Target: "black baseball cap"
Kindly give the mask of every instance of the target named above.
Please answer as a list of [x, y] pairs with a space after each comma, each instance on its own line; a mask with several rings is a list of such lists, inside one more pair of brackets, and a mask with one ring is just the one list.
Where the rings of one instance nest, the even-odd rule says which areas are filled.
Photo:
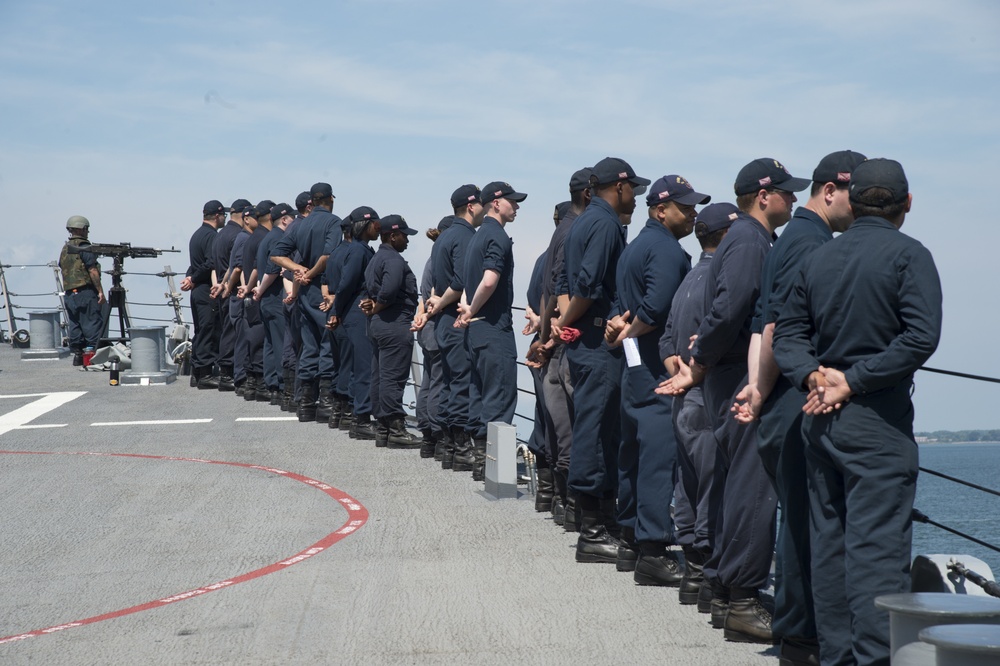
[[900, 203], [905, 202], [909, 193], [907, 179], [900, 163], [894, 160], [882, 158], [876, 158], [865, 161], [853, 171], [849, 192], [849, 197], [851, 201], [857, 202], [864, 193], [873, 188], [884, 188], [892, 194], [892, 203]]
[[372, 221], [380, 220], [380, 216], [378, 214], [373, 208], [366, 206], [359, 206], [353, 210], [346, 219], [341, 222], [342, 226], [363, 220]]
[[[644, 187], [649, 185], [651, 181], [645, 178], [638, 177], [630, 165], [620, 158], [606, 157], [593, 166], [592, 173], [597, 185], [604, 185], [626, 180], [635, 187]], [[641, 194], [643, 190], [636, 193]]]
[[734, 205], [730, 203], [715, 203], [707, 206], [697, 214], [695, 222], [695, 233], [698, 238], [702, 238], [718, 231], [729, 228], [734, 221], [740, 216], [740, 210]]
[[274, 222], [285, 216], [295, 217], [297, 211], [287, 204], [283, 203], [275, 205], [271, 208], [270, 213], [271, 221]]
[[696, 192], [687, 180], [681, 176], [673, 174], [661, 177], [654, 182], [647, 195], [646, 200], [648, 206], [653, 206], [670, 201], [675, 201], [681, 204], [692, 205], [708, 204], [712, 196]]
[[272, 209], [276, 204], [270, 200], [263, 200], [258, 203], [254, 209], [254, 217], [260, 217], [270, 214]]
[[206, 216], [220, 214], [228, 212], [229, 208], [224, 207], [220, 201], [216, 200], [211, 200], [203, 205], [203, 215]]
[[593, 171], [590, 167], [586, 167], [575, 172], [571, 177], [569, 184], [569, 189], [570, 193], [582, 191], [590, 187], [590, 178], [593, 174]]
[[831, 153], [823, 158], [813, 172], [812, 181], [821, 184], [829, 182], [845, 186], [850, 183], [852, 174], [855, 168], [867, 159], [865, 155], [849, 150], [844, 150]]
[[453, 224], [456, 219], [454, 215], [443, 216], [437, 225], [437, 229], [442, 232], [448, 228]]
[[516, 202], [520, 202], [526, 200], [527, 194], [516, 192], [509, 183], [498, 181], [494, 181], [485, 186], [481, 194], [480, 202], [485, 205], [495, 200], [503, 198]]
[[332, 187], [328, 183], [318, 182], [311, 186], [309, 193], [312, 200], [320, 199], [330, 197], [335, 198], [332, 192]]
[[233, 213], [243, 213], [247, 209], [253, 207], [249, 200], [243, 199], [242, 198], [234, 201], [229, 209]]
[[311, 196], [309, 192], [302, 192], [295, 198], [295, 203], [296, 209], [302, 209], [306, 207], [311, 201]]
[[781, 163], [772, 158], [760, 158], [751, 162], [742, 168], [737, 176], [734, 186], [735, 194], [739, 196], [756, 192], [762, 189], [776, 189], [792, 193], [804, 190], [810, 185], [810, 181], [806, 179], [793, 177]]
[[392, 231], [398, 231], [406, 235], [414, 235], [418, 232], [408, 226], [405, 219], [401, 215], [392, 214], [381, 219], [381, 229], [382, 233], [388, 233]]
[[478, 203], [480, 200], [480, 188], [473, 184], [467, 184], [461, 186], [455, 190], [451, 196], [451, 203], [453, 208], [457, 208], [472, 203]]

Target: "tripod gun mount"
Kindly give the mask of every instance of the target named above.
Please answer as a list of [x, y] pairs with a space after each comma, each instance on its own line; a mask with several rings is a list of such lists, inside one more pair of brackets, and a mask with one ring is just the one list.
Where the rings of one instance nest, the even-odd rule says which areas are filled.
[[[76, 246], [70, 245], [68, 250], [72, 253], [89, 252], [96, 255], [110, 257], [114, 260], [112, 269], [104, 272], [112, 276], [112, 286], [107, 292], [107, 302], [103, 309], [103, 335], [101, 341], [102, 346], [115, 341], [125, 343], [128, 339], [127, 331], [131, 325], [125, 298], [126, 291], [122, 285], [124, 258], [155, 258], [166, 252], [181, 252], [175, 248], [165, 249], [133, 246], [129, 243], [110, 244], [90, 243], [86, 242]], [[117, 311], [119, 330], [119, 337], [110, 337], [110, 320], [112, 311]]]

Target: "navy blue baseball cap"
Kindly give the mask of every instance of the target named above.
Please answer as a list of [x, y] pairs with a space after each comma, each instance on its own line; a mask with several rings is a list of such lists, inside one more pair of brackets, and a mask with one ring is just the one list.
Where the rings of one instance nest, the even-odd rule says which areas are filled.
[[205, 216], [221, 214], [228, 212], [230, 210], [223, 205], [219, 200], [210, 200], [203, 205], [203, 215]]
[[649, 179], [638, 177], [630, 165], [620, 158], [606, 157], [593, 166], [592, 173], [597, 185], [605, 185], [622, 181], [627, 181], [637, 188], [642, 187], [643, 189], [635, 192], [640, 195], [650, 183]]
[[590, 187], [590, 178], [593, 174], [593, 170], [589, 167], [586, 167], [575, 172], [571, 177], [569, 184], [569, 190], [571, 193], [584, 190]]
[[480, 201], [484, 206], [492, 201], [503, 198], [516, 202], [520, 202], [526, 200], [527, 194], [516, 192], [512, 186], [508, 183], [500, 181], [494, 181], [485, 186], [481, 194]]
[[454, 215], [443, 216], [437, 225], [437, 229], [442, 232], [448, 228], [453, 224], [456, 219]]
[[905, 202], [909, 193], [907, 179], [900, 163], [894, 160], [882, 158], [876, 158], [865, 161], [853, 171], [849, 192], [849, 199], [854, 202], [860, 202], [860, 196], [872, 188], [882, 188], [888, 190], [892, 196], [892, 203], [900, 203]]
[[283, 203], [282, 204], [278, 204], [272, 207], [270, 211], [270, 217], [272, 222], [275, 222], [285, 216], [295, 217], [297, 211], [287, 204]]
[[653, 183], [646, 198], [647, 205], [651, 207], [671, 201], [687, 205], [698, 205], [710, 203], [711, 196], [696, 192], [688, 181], [681, 176], [673, 174], [661, 177]]
[[243, 213], [247, 209], [252, 207], [250, 201], [241, 198], [234, 201], [230, 207], [230, 211], [233, 213]]
[[366, 206], [361, 206], [354, 209], [346, 218], [341, 221], [341, 226], [345, 227], [349, 225], [363, 220], [368, 221], [377, 221], [381, 219], [378, 214], [373, 208]]
[[813, 172], [812, 181], [821, 184], [832, 182], [846, 187], [850, 183], [852, 174], [855, 168], [867, 159], [865, 155], [849, 150], [845, 150], [832, 153], [824, 157]]
[[276, 204], [270, 200], [262, 200], [253, 208], [253, 215], [256, 217], [261, 217], [265, 215], [270, 215], [272, 209]]
[[309, 192], [311, 199], [315, 200], [329, 197], [331, 198], [335, 198], [332, 192], [332, 187], [328, 183], [318, 182], [311, 187]]
[[775, 189], [792, 193], [804, 190], [810, 185], [810, 180], [792, 177], [786, 168], [777, 160], [770, 158], [760, 158], [751, 162], [742, 168], [737, 176], [734, 186], [735, 194], [739, 196], [756, 192], [762, 189]]
[[408, 226], [405, 219], [401, 215], [392, 214], [381, 219], [381, 229], [382, 233], [388, 233], [394, 231], [398, 231], [406, 235], [414, 235], [418, 232]]
[[715, 203], [707, 206], [697, 214], [695, 222], [695, 232], [697, 237], [701, 238], [724, 229], [728, 229], [735, 220], [740, 217], [740, 209], [731, 203]]
[[480, 200], [480, 195], [481, 191], [479, 187], [473, 184], [467, 184], [461, 186], [455, 190], [451, 196], [451, 202], [453, 209], [473, 203], [478, 203]]
[[295, 198], [295, 203], [296, 209], [304, 209], [311, 201], [311, 196], [309, 192], [302, 192]]

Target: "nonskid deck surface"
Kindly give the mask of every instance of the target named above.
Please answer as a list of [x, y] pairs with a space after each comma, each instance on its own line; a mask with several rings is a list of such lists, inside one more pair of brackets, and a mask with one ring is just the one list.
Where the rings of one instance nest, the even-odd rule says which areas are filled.
[[5, 536], [0, 543], [0, 637], [26, 637], [0, 644], [0, 662], [7, 664], [406, 664], [775, 664], [775, 647], [727, 643], [692, 606], [679, 606], [675, 589], [639, 587], [612, 566], [575, 564], [574, 540], [533, 509], [532, 497], [496, 502], [486, 499], [468, 473], [452, 473], [410, 451], [380, 449], [313, 422], [237, 419], [288, 417], [276, 408], [212, 391], [196, 391], [183, 379], [169, 386], [108, 386], [107, 374], [74, 370], [68, 361], [21, 361], [17, 349], [0, 346], [0, 397], [0, 411], [0, 497]]

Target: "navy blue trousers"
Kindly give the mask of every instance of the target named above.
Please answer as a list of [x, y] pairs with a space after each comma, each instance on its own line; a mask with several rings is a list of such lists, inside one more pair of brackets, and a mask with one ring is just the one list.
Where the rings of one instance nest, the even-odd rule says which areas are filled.
[[[337, 354], [337, 380], [333, 390], [337, 395], [349, 397], [353, 406], [354, 389], [353, 384], [354, 371], [353, 347], [342, 322], [332, 333]], [[366, 384], [366, 394], [369, 387]]]
[[219, 348], [219, 301], [210, 297], [210, 285], [202, 284], [194, 287], [191, 292], [191, 304], [194, 329], [194, 337], [192, 343], [192, 367], [199, 375], [211, 372], [218, 360]]
[[358, 308], [351, 308], [345, 315], [341, 325], [345, 332], [351, 349], [352, 373], [352, 390], [354, 413], [364, 415], [373, 413], [373, 407], [371, 390], [373, 373], [373, 353], [372, 342], [369, 336], [369, 318]]
[[264, 353], [263, 364], [265, 384], [271, 390], [281, 390], [284, 385], [282, 369], [282, 354], [284, 343], [286, 323], [284, 308], [280, 294], [263, 297], [260, 302], [260, 309], [264, 327]]
[[785, 378], [781, 377], [762, 409], [757, 434], [759, 451], [763, 464], [775, 487], [781, 509], [775, 551], [775, 607], [771, 629], [778, 637], [815, 639], [816, 631], [810, 567], [809, 502], [804, 444], [801, 433], [805, 394], [792, 386]]
[[251, 296], [244, 300], [244, 314], [246, 333], [247, 365], [246, 372], [263, 375], [263, 365], [265, 329], [261, 314], [259, 302], [253, 300]]
[[543, 390], [545, 397], [546, 411], [550, 421], [551, 433], [549, 437], [550, 450], [549, 454], [551, 465], [565, 477], [568, 476], [571, 457], [573, 430], [573, 390], [565, 344], [557, 344], [548, 363], [542, 368]]
[[283, 304], [285, 319], [285, 337], [282, 349], [282, 365], [283, 369], [297, 372], [298, 362], [301, 347], [300, 320], [297, 303], [293, 302], [289, 304]]
[[429, 431], [441, 432], [447, 427], [441, 412], [442, 400], [446, 390], [443, 373], [440, 350], [437, 344], [435, 333], [435, 321], [428, 321], [425, 326], [417, 335], [417, 341], [422, 350], [422, 358], [423, 370], [420, 389], [417, 399], [416, 412], [418, 427], [421, 431]]
[[[636, 542], [674, 543], [674, 529], [670, 506], [674, 489], [677, 445], [673, 428], [672, 397], [655, 394], [654, 390], [666, 375], [661, 371], [654, 374], [649, 363], [641, 363], [634, 367], [623, 367], [621, 377], [621, 443], [618, 456], [618, 522], [624, 527], [634, 528]], [[659, 366], [658, 359], [651, 362]]]
[[241, 382], [245, 379], [249, 362], [247, 340], [247, 328], [245, 316], [244, 300], [232, 295], [228, 302], [228, 306], [224, 305], [228, 312], [234, 331], [234, 341], [233, 354], [226, 363], [232, 367], [234, 381]]
[[828, 415], [802, 418], [809, 485], [813, 591], [822, 663], [889, 664], [889, 613], [875, 608], [876, 596], [910, 591], [910, 558], [912, 543], [912, 511], [918, 471], [918, 449], [912, 433], [913, 410], [909, 395], [910, 384], [906, 381], [892, 391], [871, 396], [854, 396], [838, 411]]
[[96, 349], [100, 341], [104, 321], [96, 289], [92, 288], [80, 289], [75, 293], [66, 292], [64, 299], [68, 321], [69, 345], [72, 350], [82, 350], [87, 347]]
[[410, 368], [413, 344], [413, 333], [409, 330], [411, 318], [401, 318], [396, 321], [385, 322], [376, 315], [370, 319], [369, 326], [372, 342], [372, 367], [371, 400], [374, 417], [379, 418], [401, 416], [405, 414], [402, 404], [403, 395]]
[[616, 497], [618, 478], [618, 452], [621, 438], [620, 417], [622, 358], [620, 349], [609, 350], [603, 340], [603, 328], [588, 326], [580, 339], [569, 345], [567, 353], [572, 383], [574, 387], [573, 399], [574, 413], [572, 453], [567, 486], [574, 491], [598, 498]]
[[517, 390], [517, 354], [512, 327], [498, 328], [483, 320], [469, 324], [467, 335], [467, 342], [470, 350], [472, 363], [473, 385], [480, 397], [478, 413], [474, 404], [469, 430], [474, 438], [483, 439], [487, 438], [487, 423], [492, 422], [512, 423], [516, 406]]
[[298, 298], [300, 321], [301, 347], [298, 368], [298, 377], [301, 382], [309, 382], [321, 379], [332, 381], [335, 377], [332, 337], [328, 335], [329, 331], [325, 327], [327, 319], [326, 313], [318, 308], [322, 299], [319, 285], [301, 285]]
[[471, 359], [466, 340], [467, 329], [454, 328], [455, 315], [450, 312], [442, 312], [435, 322], [435, 335], [440, 350], [444, 380], [447, 387], [447, 397], [442, 399], [442, 407], [443, 419], [448, 426], [470, 431], [474, 428], [475, 421], [478, 417], [478, 409], [474, 418], [472, 412], [473, 403], [478, 402], [478, 392], [473, 388]]
[[231, 303], [241, 300], [234, 295], [220, 302], [219, 315], [220, 327], [219, 350], [219, 364], [224, 373], [232, 374], [236, 347], [236, 337], [237, 333], [231, 313]]
[[677, 452], [679, 485], [680, 491], [675, 493], [675, 524], [677, 543], [683, 546], [689, 546], [706, 555], [711, 553], [714, 540], [714, 520], [710, 519], [712, 512], [712, 485], [715, 474], [717, 447], [714, 431], [704, 405], [703, 390], [701, 386], [695, 386], [683, 395], [675, 397], [673, 406], [674, 428], [678, 447]]

